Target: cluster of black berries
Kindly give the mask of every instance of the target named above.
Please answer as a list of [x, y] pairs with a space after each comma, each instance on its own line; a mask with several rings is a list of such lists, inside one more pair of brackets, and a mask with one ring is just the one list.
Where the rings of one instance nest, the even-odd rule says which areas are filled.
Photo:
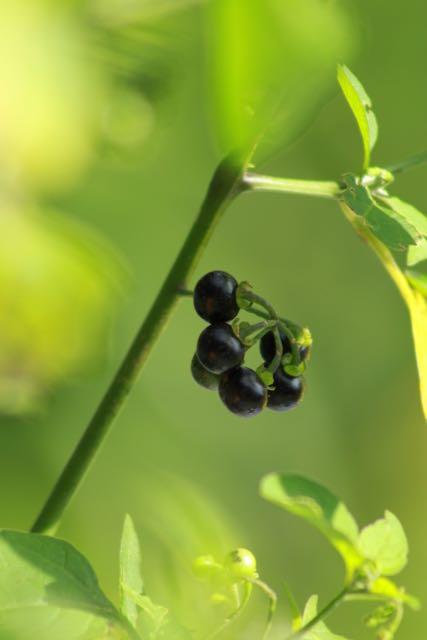
[[[203, 319], [210, 323], [202, 332], [198, 340], [196, 351], [191, 364], [192, 375], [197, 383], [210, 390], [218, 390], [222, 400], [229, 410], [240, 416], [247, 417], [256, 415], [266, 406], [277, 411], [285, 411], [297, 405], [303, 395], [304, 385], [303, 380], [300, 376], [294, 377], [286, 374], [281, 364], [274, 374], [274, 387], [269, 388], [255, 371], [247, 367], [243, 366], [246, 348], [228, 323], [238, 315], [240, 309], [236, 297], [238, 284], [234, 277], [222, 271], [213, 271], [201, 278], [195, 287], [194, 296], [194, 305], [197, 312]], [[260, 339], [260, 351], [266, 366], [273, 360], [276, 350], [273, 332], [269, 332]], [[290, 342], [286, 335], [281, 334], [284, 355], [291, 352]], [[307, 356], [307, 350], [303, 347], [300, 351], [301, 361]]]

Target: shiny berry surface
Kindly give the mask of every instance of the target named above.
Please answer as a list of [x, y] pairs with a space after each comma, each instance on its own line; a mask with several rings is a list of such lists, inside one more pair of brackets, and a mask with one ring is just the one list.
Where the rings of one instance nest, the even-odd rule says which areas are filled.
[[252, 417], [259, 413], [265, 406], [267, 399], [267, 391], [266, 387], [257, 374], [253, 370], [246, 367], [239, 367], [228, 372], [224, 373], [221, 377], [219, 388], [219, 394], [226, 407], [235, 414], [244, 417]]
[[196, 353], [201, 364], [209, 371], [216, 374], [221, 374], [241, 364], [243, 361], [245, 353], [245, 349], [243, 345], [235, 335], [230, 325], [226, 323], [217, 323], [209, 326], [201, 333], [198, 341]]
[[[260, 341], [260, 351], [263, 358], [268, 365], [274, 358], [276, 351], [275, 341], [273, 332], [269, 332], [263, 336]], [[280, 327], [279, 331], [282, 343], [283, 350], [283, 354], [291, 353], [291, 345], [289, 339]], [[305, 346], [300, 348], [300, 356], [302, 362], [307, 358], [309, 351], [309, 346]]]
[[304, 393], [304, 382], [302, 377], [293, 377], [286, 374], [280, 366], [274, 375], [274, 380], [275, 390], [268, 390], [268, 400], [267, 404], [268, 408], [277, 411], [286, 411], [291, 409], [299, 403]]
[[197, 313], [205, 320], [210, 323], [223, 322], [229, 321], [235, 318], [239, 311], [236, 299], [236, 290], [238, 284], [234, 277], [227, 273], [222, 271], [212, 271], [201, 278], [196, 285], [194, 292], [194, 306]]
[[209, 390], [215, 391], [218, 389], [220, 376], [207, 370], [201, 363], [198, 357], [195, 353], [191, 362], [191, 372], [194, 380], [201, 386]]

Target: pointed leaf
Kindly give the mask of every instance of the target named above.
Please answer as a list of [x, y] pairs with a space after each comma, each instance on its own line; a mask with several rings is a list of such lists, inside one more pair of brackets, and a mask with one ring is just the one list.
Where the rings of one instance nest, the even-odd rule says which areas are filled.
[[426, 329], [427, 323], [427, 300], [419, 290], [413, 288], [408, 280], [399, 267], [390, 251], [369, 229], [360, 225], [360, 217], [342, 197], [340, 204], [346, 217], [376, 254], [395, 283], [408, 308], [410, 315], [420, 382], [420, 393], [424, 414], [427, 420], [427, 333]]
[[143, 581], [140, 568], [141, 562], [141, 558], [140, 547], [134, 524], [131, 516], [127, 514], [125, 518], [121, 541], [120, 552], [120, 607], [123, 614], [130, 622], [135, 627], [138, 613], [137, 606], [133, 598], [129, 596], [126, 587], [129, 587], [133, 591], [140, 594], [143, 588]]
[[394, 250], [403, 250], [419, 241], [421, 237], [416, 229], [411, 222], [397, 212], [392, 209], [377, 203], [371, 195], [367, 187], [360, 184], [357, 178], [351, 174], [347, 174], [344, 178], [347, 187], [341, 196], [343, 200], [355, 214], [361, 217], [376, 236], [380, 240], [390, 248]]
[[381, 199], [387, 207], [392, 209], [401, 216], [405, 218], [417, 231], [420, 236], [427, 238], [427, 216], [418, 210], [412, 205], [394, 196], [390, 197], [382, 197]]
[[359, 563], [360, 557], [356, 547], [358, 536], [358, 527], [353, 517], [344, 504], [328, 490], [322, 486], [308, 479], [297, 475], [289, 474], [272, 473], [264, 477], [261, 482], [260, 489], [262, 497], [294, 514], [303, 518], [323, 533], [329, 541], [341, 555], [350, 574]]
[[104, 595], [100, 588], [94, 572], [85, 558], [71, 545], [56, 538], [14, 531], [2, 530], [0, 534], [0, 623], [1, 635], [12, 637], [16, 640], [27, 640], [31, 638], [48, 640], [95, 640], [106, 637], [116, 640], [127, 640], [135, 637], [127, 622]]
[[388, 208], [390, 208], [406, 220], [412, 227], [416, 229], [418, 236], [415, 246], [410, 246], [408, 250], [407, 265], [412, 266], [422, 261], [427, 260], [427, 216], [408, 203], [396, 197], [382, 197], [381, 200]]
[[407, 562], [408, 550], [408, 545], [406, 536], [402, 526], [398, 519], [391, 512], [387, 511], [384, 518], [380, 519], [364, 528], [360, 534], [358, 547], [361, 553], [365, 558], [374, 562], [377, 569], [381, 575], [388, 576], [394, 575], [398, 573], [403, 569]]
[[420, 293], [427, 299], [427, 274], [417, 272], [412, 270], [409, 270], [405, 272], [407, 279], [413, 288], [417, 290]]
[[[419, 610], [420, 606], [419, 600], [415, 597], [405, 592], [405, 590], [399, 587], [392, 581], [388, 578], [382, 577], [378, 577], [370, 586], [370, 593], [384, 596], [392, 600], [399, 601], [404, 603], [414, 610]], [[369, 599], [369, 594], [367, 594], [367, 599]]]
[[421, 262], [427, 261], [427, 239], [423, 239], [415, 245], [408, 248], [407, 261], [407, 266], [413, 266]]
[[378, 134], [378, 127], [375, 115], [372, 109], [372, 104], [370, 99], [363, 86], [353, 73], [345, 65], [338, 65], [338, 81], [345, 97], [354, 115], [360, 131], [362, 139], [364, 151], [364, 160], [363, 167], [366, 172], [370, 163], [370, 154], [376, 142]]

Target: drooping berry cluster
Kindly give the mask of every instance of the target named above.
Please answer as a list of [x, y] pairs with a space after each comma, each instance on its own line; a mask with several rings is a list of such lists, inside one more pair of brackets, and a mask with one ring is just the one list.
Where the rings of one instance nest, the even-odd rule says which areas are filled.
[[[191, 366], [192, 374], [197, 383], [210, 390], [216, 390], [229, 410], [237, 415], [247, 417], [256, 415], [266, 406], [277, 411], [285, 411], [297, 405], [303, 395], [304, 381], [300, 374], [304, 370], [311, 344], [311, 337], [308, 331], [277, 317], [270, 305], [251, 291], [247, 283], [238, 284], [234, 277], [222, 271], [213, 271], [202, 277], [196, 285], [193, 298], [196, 311], [210, 325], [200, 334]], [[263, 363], [256, 371], [243, 365], [245, 354], [258, 340]], [[263, 322], [252, 325], [246, 322], [240, 322], [237, 317], [241, 308], [264, 318]], [[254, 309], [257, 304], [262, 306], [267, 312]]]

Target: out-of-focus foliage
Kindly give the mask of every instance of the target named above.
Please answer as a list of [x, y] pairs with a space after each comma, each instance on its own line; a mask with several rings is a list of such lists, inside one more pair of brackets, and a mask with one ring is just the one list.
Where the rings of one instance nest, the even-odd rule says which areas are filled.
[[41, 393], [48, 391], [53, 382], [68, 376], [84, 360], [90, 359], [101, 345], [105, 349], [106, 323], [111, 316], [111, 306], [118, 293], [120, 279], [114, 252], [92, 232], [83, 226], [55, 213], [46, 213], [29, 208], [15, 209], [11, 206], [0, 209], [0, 407], [7, 411], [18, 412], [29, 408]]
[[219, 136], [225, 149], [247, 147], [259, 142], [259, 147], [265, 155], [265, 148], [276, 150], [291, 140], [307, 123], [308, 116], [312, 117], [331, 88], [330, 84], [337, 60], [347, 58], [352, 51], [354, 34], [347, 17], [339, 3], [331, 3], [318, 0], [212, 0], [208, 17], [212, 77], [209, 85], [216, 108], [216, 118]]
[[24, 2], [6, 0], [1, 7], [0, 40], [0, 84], [2, 88], [0, 103], [0, 168], [4, 187], [34, 190], [63, 187], [70, 184], [82, 171], [92, 154], [97, 115], [104, 98], [100, 73], [88, 58], [84, 43], [84, 35], [71, 11], [62, 3], [43, 2], [39, 0]]
[[95, 357], [100, 346], [105, 350], [105, 339], [122, 273], [114, 253], [82, 222], [73, 226], [63, 214], [50, 215], [49, 196], [74, 187], [91, 163], [108, 150], [116, 152], [139, 149], [150, 133], [154, 120], [154, 112], [141, 87], [132, 86], [119, 68], [103, 53], [102, 42], [114, 43], [115, 33], [106, 35], [104, 26], [89, 16], [78, 3], [38, 1], [28, 3], [6, 0], [1, 7], [0, 34], [0, 276], [0, 411], [19, 413], [31, 409], [54, 384], [80, 370]]
[[31, 636], [38, 640], [94, 640], [108, 637], [114, 640], [129, 640], [127, 623], [101, 591], [94, 571], [85, 558], [70, 544], [54, 538], [20, 532], [3, 530], [0, 534], [0, 558], [2, 569], [0, 579], [0, 637], [4, 640], [26, 640]]

